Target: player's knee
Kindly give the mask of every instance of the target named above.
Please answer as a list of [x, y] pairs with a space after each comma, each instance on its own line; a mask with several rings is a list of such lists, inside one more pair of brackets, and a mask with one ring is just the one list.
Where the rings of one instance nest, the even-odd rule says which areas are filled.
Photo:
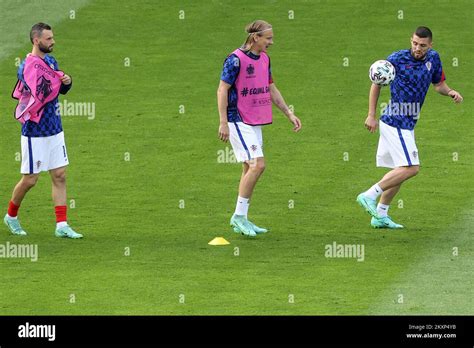
[[263, 173], [266, 167], [264, 160], [258, 160], [256, 164], [256, 169], [257, 167], [258, 172]]
[[248, 164], [245, 162], [244, 161], [242, 168], [244, 176], [248, 171], [249, 169], [249, 164]]
[[419, 173], [420, 167], [416, 165], [417, 166], [412, 166], [408, 167], [409, 169], [409, 173], [410, 177], [414, 177], [415, 176]]
[[265, 162], [262, 160], [255, 160], [254, 162], [249, 165], [250, 169], [261, 174], [265, 169]]
[[34, 174], [32, 175], [24, 175], [22, 179], [22, 183], [25, 187], [29, 189], [35, 186], [38, 180], [39, 176], [39, 175]]
[[54, 171], [56, 172], [52, 173], [52, 178], [55, 183], [65, 183], [66, 179], [66, 171], [64, 170], [60, 170], [58, 171]]

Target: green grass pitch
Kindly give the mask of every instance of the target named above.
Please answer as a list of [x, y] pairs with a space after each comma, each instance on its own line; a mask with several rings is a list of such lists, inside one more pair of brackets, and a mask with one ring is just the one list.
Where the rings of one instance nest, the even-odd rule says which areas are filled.
[[[82, 240], [60, 240], [54, 237], [54, 214], [48, 174], [43, 173], [37, 186], [27, 195], [19, 214], [28, 236], [22, 239], [9, 235], [5, 226], [0, 227], [0, 243], [38, 244], [39, 260], [0, 258], [0, 315], [100, 314], [125, 315], [259, 315], [442, 314], [473, 314], [472, 287], [474, 209], [472, 195], [474, 122], [472, 117], [473, 5], [471, 1], [362, 1], [150, 1], [59, 0], [55, 1], [7, 1], [0, 3], [2, 42], [0, 49], [0, 208], [5, 212], [13, 187], [19, 178], [20, 125], [11, 117], [15, 104], [10, 95], [16, 81], [17, 57], [24, 57], [31, 48], [28, 38], [29, 27], [39, 21], [51, 22], [56, 40], [54, 55], [61, 69], [73, 76], [73, 89], [60, 101], [95, 103], [95, 117], [63, 116], [63, 124], [71, 163], [68, 169], [69, 222], [86, 237]], [[418, 25], [427, 25], [434, 31], [434, 47], [440, 54], [449, 85], [462, 93], [465, 100], [460, 106], [430, 89], [416, 131], [422, 166], [419, 176], [404, 184], [389, 213], [407, 229], [394, 232], [371, 229], [368, 216], [355, 202], [356, 195], [377, 181], [385, 171], [374, 167], [377, 137], [363, 129], [370, 84], [367, 72], [371, 63], [409, 45], [409, 36]], [[272, 232], [252, 240], [233, 233], [228, 225], [236, 200], [240, 164], [218, 162], [219, 156], [228, 146], [217, 139], [218, 121], [216, 91], [224, 58], [244, 41], [244, 25], [261, 17], [274, 25], [275, 42], [270, 51], [274, 81], [303, 123], [302, 133], [294, 134], [286, 118], [275, 110], [274, 124], [263, 129], [267, 169], [257, 186], [250, 209], [250, 218]], [[325, 257], [325, 246], [332, 243], [365, 245], [365, 260]], [[218, 247], [206, 244], [215, 237], [223, 236], [232, 244]], [[388, 89], [384, 88], [380, 101], [388, 101]]]

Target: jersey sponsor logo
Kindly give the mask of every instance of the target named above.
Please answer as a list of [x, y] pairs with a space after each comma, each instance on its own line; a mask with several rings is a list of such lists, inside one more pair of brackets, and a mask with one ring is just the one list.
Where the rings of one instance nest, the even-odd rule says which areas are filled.
[[254, 107], [263, 106], [271, 104], [271, 99], [269, 96], [268, 98], [254, 99], [252, 101], [252, 106]]
[[425, 63], [426, 68], [427, 66], [428, 71], [430, 71], [432, 66], [432, 63], [428, 61], [428, 62]]
[[42, 103], [52, 92], [52, 90], [51, 81], [46, 79], [43, 75], [38, 78], [37, 82], [36, 95]]
[[[56, 75], [52, 72], [48, 70], [39, 64], [34, 64], [34, 68], [37, 69], [38, 69], [49, 75], [54, 78], [55, 76]], [[53, 69], [54, 71], [54, 68]]]

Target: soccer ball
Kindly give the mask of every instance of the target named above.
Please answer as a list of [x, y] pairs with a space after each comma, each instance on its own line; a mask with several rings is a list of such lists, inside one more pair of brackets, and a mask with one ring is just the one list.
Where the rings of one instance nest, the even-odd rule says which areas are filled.
[[395, 78], [396, 72], [394, 67], [389, 61], [385, 60], [378, 60], [372, 64], [369, 70], [369, 78], [374, 84], [382, 86], [386, 86], [390, 84]]

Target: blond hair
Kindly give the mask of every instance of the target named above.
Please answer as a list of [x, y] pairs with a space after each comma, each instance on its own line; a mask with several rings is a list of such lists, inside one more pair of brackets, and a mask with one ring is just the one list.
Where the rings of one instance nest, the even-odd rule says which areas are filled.
[[242, 50], [246, 51], [250, 50], [251, 47], [255, 41], [255, 37], [258, 36], [262, 36], [264, 31], [266, 31], [272, 29], [272, 25], [267, 22], [263, 20], [257, 20], [253, 22], [248, 24], [245, 28], [246, 33], [248, 34], [246, 40], [242, 46], [241, 47]]

